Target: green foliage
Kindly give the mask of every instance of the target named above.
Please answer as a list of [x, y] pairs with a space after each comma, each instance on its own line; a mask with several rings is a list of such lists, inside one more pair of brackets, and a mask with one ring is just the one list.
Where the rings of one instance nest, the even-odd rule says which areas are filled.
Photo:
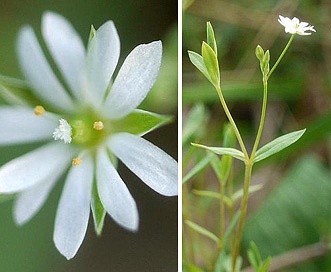
[[215, 53], [215, 54], [217, 58], [217, 45], [214, 32], [213, 28], [210, 22], [207, 22], [207, 43], [212, 49]]
[[220, 82], [220, 74], [217, 56], [213, 49], [207, 43], [203, 42], [202, 45], [202, 55], [204, 63], [210, 78], [211, 82], [214, 86], [219, 86]]
[[182, 130], [182, 144], [185, 145], [189, 140], [203, 125], [203, 124], [206, 120], [206, 111], [204, 105], [200, 103], [198, 103], [191, 109], [189, 113], [184, 126]]
[[207, 237], [212, 240], [217, 244], [219, 243], [219, 238], [214, 234], [210, 231], [203, 227], [191, 221], [187, 220], [184, 222], [192, 229], [198, 233], [206, 237]]
[[[246, 223], [243, 241], [246, 248], [248, 247], [250, 241], [254, 241], [259, 247], [262, 257], [279, 255], [289, 250], [319, 242], [323, 236], [329, 234], [329, 222], [331, 221], [330, 204], [331, 187], [329, 170], [315, 157], [309, 156], [301, 159], [295, 164], [291, 168], [268, 197]], [[316, 263], [306, 264], [298, 270], [287, 270], [290, 271], [300, 271], [304, 272], [317, 271], [328, 271], [327, 263]]]
[[245, 160], [244, 154], [240, 151], [236, 149], [232, 148], [215, 147], [211, 147], [199, 144], [192, 143], [192, 145], [196, 147], [203, 148], [212, 152], [219, 155], [229, 155], [233, 157], [242, 161], [246, 161]]
[[299, 140], [306, 130], [307, 129], [302, 129], [304, 130], [295, 131], [279, 137], [265, 145], [258, 150], [257, 151], [254, 158], [254, 162], [257, 162], [262, 160], [274, 154], [279, 152]]
[[252, 241], [250, 243], [250, 247], [247, 252], [247, 255], [250, 263], [254, 268], [256, 272], [267, 272], [268, 270], [269, 265], [271, 261], [271, 257], [270, 256], [264, 261], [263, 262], [260, 253], [256, 244]]
[[172, 117], [166, 115], [162, 115], [146, 111], [140, 110], [135, 110], [124, 118], [119, 121], [115, 120], [111, 122], [112, 133], [121, 132], [126, 132], [137, 135], [141, 136], [161, 126], [168, 124], [172, 119]]

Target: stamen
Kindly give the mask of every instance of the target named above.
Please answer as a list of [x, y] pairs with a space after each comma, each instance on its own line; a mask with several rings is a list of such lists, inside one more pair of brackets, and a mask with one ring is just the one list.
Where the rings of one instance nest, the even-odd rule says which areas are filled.
[[102, 130], [104, 127], [104, 125], [102, 121], [96, 121], [95, 123], [94, 121], [93, 128], [96, 130]]
[[71, 143], [72, 139], [72, 128], [69, 124], [65, 119], [60, 119], [59, 121], [60, 125], [54, 130], [53, 134], [53, 138], [56, 140], [63, 140], [65, 144]]
[[81, 164], [82, 162], [83, 161], [79, 158], [77, 157], [72, 160], [72, 164], [73, 166], [77, 166]]
[[34, 108], [34, 113], [36, 116], [40, 116], [44, 114], [45, 112], [45, 111], [44, 107], [43, 107], [39, 105]]

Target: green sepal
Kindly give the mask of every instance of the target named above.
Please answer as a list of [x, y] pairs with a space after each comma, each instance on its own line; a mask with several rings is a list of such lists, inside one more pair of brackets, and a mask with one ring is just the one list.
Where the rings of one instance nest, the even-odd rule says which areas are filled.
[[124, 118], [119, 120], [115, 120], [111, 122], [111, 127], [112, 133], [127, 132], [136, 135], [142, 136], [147, 133], [160, 127], [172, 121], [172, 117], [167, 115], [162, 115], [137, 109]]
[[103, 206], [100, 200], [99, 195], [97, 189], [96, 182], [94, 179], [93, 185], [91, 203], [91, 208], [94, 221], [94, 225], [96, 234], [99, 236], [101, 235], [104, 223], [105, 215], [106, 215], [106, 211]]
[[204, 63], [211, 80], [211, 83], [216, 86], [219, 86], [220, 82], [220, 74], [217, 56], [216, 55], [212, 48], [205, 42], [203, 42], [202, 45], [202, 55]]
[[305, 133], [306, 129], [302, 129], [304, 130], [295, 131], [279, 137], [260, 148], [256, 153], [254, 159], [254, 163], [262, 160], [274, 154], [279, 152], [294, 143], [301, 138], [301, 136]]
[[262, 72], [265, 77], [269, 72], [270, 68], [269, 69], [270, 53], [268, 49], [265, 53], [263, 60], [262, 66], [263, 64], [263, 70]]
[[91, 27], [89, 35], [88, 43], [90, 43], [94, 38], [96, 34], [96, 30], [92, 24]]
[[211, 77], [210, 76], [205, 65], [204, 61], [202, 56], [197, 53], [192, 51], [188, 51], [189, 56], [190, 60], [194, 66], [196, 66], [197, 69], [212, 83]]
[[0, 94], [3, 99], [7, 102], [11, 104], [19, 105], [24, 106], [29, 106], [34, 107], [38, 105], [42, 105], [42, 106], [46, 107], [45, 103], [42, 103], [34, 94], [31, 89], [25, 81], [13, 78], [0, 75]]
[[208, 45], [212, 48], [215, 53], [216, 57], [217, 55], [217, 45], [215, 37], [213, 28], [210, 22], [207, 22], [207, 41]]
[[196, 147], [203, 148], [212, 152], [219, 155], [229, 155], [233, 157], [242, 161], [246, 161], [245, 160], [244, 154], [240, 151], [234, 148], [215, 147], [210, 147], [203, 145], [192, 143], [192, 145]]

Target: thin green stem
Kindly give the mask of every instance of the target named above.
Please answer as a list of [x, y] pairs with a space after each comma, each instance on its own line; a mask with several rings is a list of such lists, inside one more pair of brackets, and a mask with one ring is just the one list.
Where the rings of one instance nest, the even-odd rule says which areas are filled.
[[296, 34], [292, 34], [288, 42], [283, 50], [281, 54], [272, 68], [268, 74], [266, 78], [266, 82], [267, 81], [280, 62], [290, 46]]
[[239, 131], [233, 118], [228, 108], [222, 93], [220, 86], [215, 86], [217, 92], [221, 103], [225, 113], [229, 121], [232, 126], [242, 151], [243, 152], [246, 159], [248, 160], [249, 158], [246, 148]]
[[253, 164], [249, 161], [245, 163], [245, 173], [244, 188], [242, 200], [240, 210], [241, 211], [239, 220], [235, 244], [234, 247], [234, 253], [232, 257], [232, 263], [233, 271], [235, 271], [236, 263], [236, 261], [239, 255], [241, 243], [242, 234], [245, 220], [247, 211], [247, 206], [249, 195], [249, 189]]
[[267, 93], [268, 95], [267, 88], [267, 82], [268, 81], [264, 80], [263, 85], [264, 89], [263, 96], [263, 101], [261, 113], [261, 117], [259, 126], [257, 134], [255, 141], [250, 158], [252, 160], [254, 160], [254, 157], [258, 147], [260, 141], [264, 126], [266, 113], [267, 103]]

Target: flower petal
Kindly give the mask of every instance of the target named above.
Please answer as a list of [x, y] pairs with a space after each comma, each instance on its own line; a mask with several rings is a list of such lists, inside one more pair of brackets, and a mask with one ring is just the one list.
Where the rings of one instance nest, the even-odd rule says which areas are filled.
[[49, 178], [57, 172], [63, 173], [65, 170], [73, 155], [73, 150], [63, 143], [51, 143], [28, 153], [9, 162], [0, 168], [0, 193], [13, 193], [22, 191], [32, 187], [48, 178]]
[[134, 231], [138, 229], [139, 218], [137, 208], [135, 202], [125, 184], [110, 161], [106, 149], [100, 149], [97, 156], [97, 169], [96, 173], [97, 179], [97, 187], [101, 202], [106, 210], [115, 221], [123, 227], [129, 230]]
[[120, 42], [118, 34], [113, 22], [109, 21], [104, 24], [96, 31], [95, 35], [90, 42], [88, 47], [87, 64], [87, 76], [89, 87], [89, 97], [95, 105], [99, 106], [104, 98], [106, 91], [118, 61], [120, 53]]
[[116, 119], [123, 117], [128, 114], [138, 106], [143, 100], [155, 82], [160, 68], [162, 53], [162, 45], [161, 41], [157, 41], [147, 44], [143, 44], [136, 47], [128, 56], [125, 60], [116, 78], [109, 95], [103, 107], [103, 110], [108, 117]]
[[169, 196], [178, 195], [178, 180], [177, 168], [178, 170], [177, 162], [171, 157], [163, 151], [146, 140], [140, 137], [127, 133], [118, 133], [111, 137], [109, 141], [109, 147], [114, 154], [134, 173], [146, 184], [154, 190], [163, 195]]
[[70, 97], [59, 82], [48, 63], [41, 49], [34, 32], [31, 27], [27, 26], [22, 28], [19, 34], [17, 47], [18, 51], [19, 59], [22, 70], [26, 77], [30, 85], [37, 96], [46, 101], [51, 105], [57, 108], [68, 112], [72, 106], [72, 101]]
[[16, 224], [21, 225], [25, 224], [27, 222], [38, 212], [45, 202], [50, 192], [60, 177], [62, 173], [56, 170], [51, 176], [44, 181], [38, 184], [31, 188], [26, 190], [19, 194], [15, 202], [14, 211], [14, 217]]
[[90, 210], [90, 205], [92, 189], [93, 175], [93, 162], [91, 156], [82, 156], [82, 164], [71, 167], [66, 180], [57, 211], [55, 223], [54, 235], [53, 238], [56, 246], [60, 253], [70, 260], [77, 252], [84, 238], [87, 228]]
[[82, 90], [83, 71], [85, 63], [85, 48], [79, 35], [68, 21], [64, 17], [52, 12], [46, 12], [42, 19], [42, 33], [49, 50], [56, 63], [59, 67], [70, 88], [76, 97], [80, 99]]
[[54, 130], [57, 126], [57, 121], [52, 114], [46, 113], [41, 116], [35, 115], [33, 109], [26, 108], [20, 107], [12, 107], [4, 106], [0, 108], [0, 125], [1, 129], [0, 138], [0, 145], [13, 144], [31, 142], [43, 140], [52, 139], [52, 134]]

